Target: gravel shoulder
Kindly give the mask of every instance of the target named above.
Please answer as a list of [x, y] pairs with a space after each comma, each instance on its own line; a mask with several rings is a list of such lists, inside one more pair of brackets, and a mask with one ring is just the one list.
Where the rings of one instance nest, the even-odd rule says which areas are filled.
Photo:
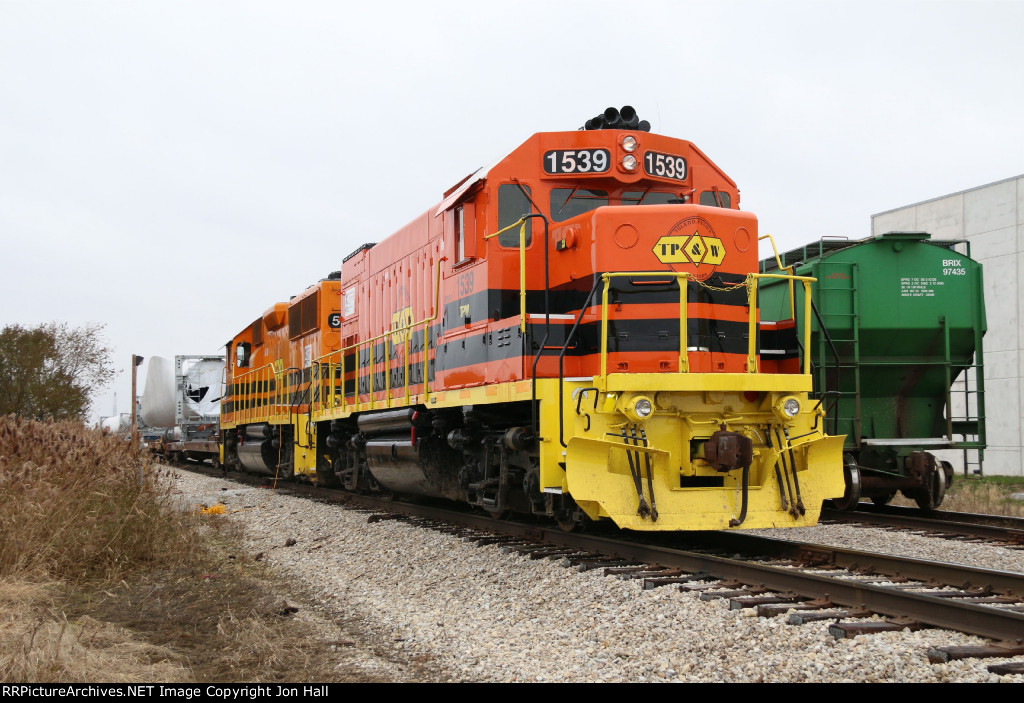
[[[983, 645], [979, 638], [948, 632], [887, 633], [837, 641], [827, 633], [827, 622], [791, 627], [781, 618], [759, 618], [750, 610], [729, 611], [727, 601], [700, 601], [697, 595], [668, 588], [642, 591], [640, 583], [565, 568], [549, 560], [531, 560], [394, 520], [368, 524], [366, 514], [181, 471], [171, 474], [184, 506], [226, 504], [228, 519], [242, 524], [245, 552], [262, 555], [313, 612], [303, 615], [332, 628], [342, 626], [369, 670], [392, 671], [397, 680], [486, 682], [547, 681], [584, 682], [1023, 682], [1023, 676], [998, 677], [985, 670], [990, 660], [966, 660], [934, 665], [926, 660], [929, 647]], [[988, 567], [1024, 571], [1024, 552], [843, 525], [788, 530], [764, 530], [757, 533]]]

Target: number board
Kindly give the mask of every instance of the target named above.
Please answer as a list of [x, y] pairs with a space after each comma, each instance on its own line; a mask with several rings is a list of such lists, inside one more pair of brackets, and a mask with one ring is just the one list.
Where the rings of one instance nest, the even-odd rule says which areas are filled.
[[607, 172], [610, 165], [610, 152], [605, 149], [581, 149], [579, 150], [554, 150], [546, 152], [543, 158], [544, 170], [549, 174], [578, 174]]
[[685, 180], [686, 176], [686, 162], [684, 158], [680, 156], [659, 153], [651, 151], [647, 151], [644, 155], [644, 166], [646, 174], [654, 176], [679, 180]]

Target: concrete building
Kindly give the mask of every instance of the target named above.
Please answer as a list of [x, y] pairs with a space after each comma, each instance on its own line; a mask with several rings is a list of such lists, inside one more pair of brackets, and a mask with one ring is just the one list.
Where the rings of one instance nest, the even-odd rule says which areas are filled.
[[[925, 231], [937, 239], [963, 239], [969, 241], [971, 257], [983, 264], [988, 330], [984, 338], [985, 394], [988, 448], [985, 452], [983, 472], [988, 475], [1024, 475], [1024, 332], [1019, 324], [1024, 313], [1024, 175], [990, 184], [877, 214], [872, 216], [872, 233], [876, 235], [892, 231]], [[950, 457], [955, 466], [961, 467], [963, 462]]]

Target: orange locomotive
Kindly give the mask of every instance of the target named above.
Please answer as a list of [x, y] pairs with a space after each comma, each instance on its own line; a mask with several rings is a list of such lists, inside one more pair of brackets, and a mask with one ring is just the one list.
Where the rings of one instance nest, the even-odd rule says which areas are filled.
[[[690, 142], [649, 133], [629, 107], [609, 110], [577, 131], [536, 134], [503, 159], [454, 185], [437, 205], [379, 244], [362, 246], [344, 260], [338, 281], [339, 305], [318, 307], [319, 347], [311, 357], [302, 334], [278, 335], [279, 348], [238, 367], [238, 346], [257, 343], [243, 334], [232, 341], [224, 422], [224, 460], [270, 471], [281, 469], [354, 489], [437, 496], [467, 502], [499, 515], [510, 511], [548, 515], [567, 528], [606, 518], [631, 529], [664, 530], [808, 525], [816, 522], [823, 499], [843, 495], [842, 438], [824, 436], [821, 407], [807, 400], [812, 382], [791, 321], [760, 324], [757, 307], [757, 220], [739, 209], [735, 183]], [[297, 303], [275, 307], [254, 324], [268, 340], [277, 310], [295, 315]], [[809, 287], [811, 279], [773, 274], [793, 286]], [[261, 444], [259, 463], [250, 436]]]
[[290, 479], [297, 470], [303, 475], [305, 466], [315, 465], [315, 453], [310, 441], [309, 413], [312, 389], [316, 388], [311, 376], [314, 359], [339, 348], [340, 298], [338, 274], [334, 273], [286, 303], [276, 303], [227, 344], [225, 383], [221, 404], [221, 423], [222, 460], [226, 467], [258, 473], [273, 473]]

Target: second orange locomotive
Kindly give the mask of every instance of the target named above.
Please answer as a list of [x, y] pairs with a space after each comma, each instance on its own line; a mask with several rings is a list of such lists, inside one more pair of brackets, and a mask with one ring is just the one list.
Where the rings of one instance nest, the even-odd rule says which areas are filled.
[[[634, 530], [679, 530], [810, 525], [816, 522], [823, 499], [843, 495], [842, 438], [825, 436], [821, 408], [807, 399], [812, 377], [800, 353], [793, 320], [761, 324], [757, 304], [757, 218], [740, 210], [736, 184], [690, 142], [645, 132], [631, 108], [611, 109], [582, 130], [536, 134], [494, 165], [476, 172], [448, 190], [440, 203], [388, 238], [356, 250], [343, 261], [340, 272], [287, 304], [277, 304], [230, 342], [222, 426], [224, 461], [250, 470], [302, 475], [354, 489], [445, 497], [479, 506], [495, 515], [512, 511], [548, 515], [568, 528], [605, 517]], [[810, 286], [812, 280], [776, 274], [793, 286]]]

